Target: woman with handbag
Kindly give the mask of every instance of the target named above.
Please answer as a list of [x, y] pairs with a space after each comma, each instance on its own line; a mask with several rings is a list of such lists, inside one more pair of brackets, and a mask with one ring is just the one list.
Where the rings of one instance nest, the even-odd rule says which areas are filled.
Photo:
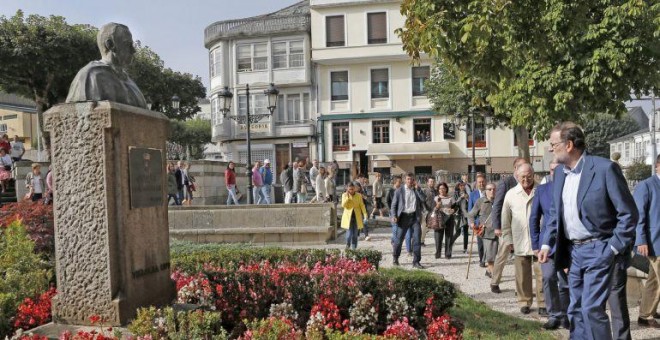
[[[495, 195], [495, 184], [491, 183], [487, 184], [485, 189], [486, 195], [478, 199], [468, 215], [468, 223], [473, 226], [473, 232], [482, 237], [484, 249], [484, 260], [487, 264], [486, 276], [491, 277], [493, 270], [493, 266], [498, 249], [498, 238], [495, 234], [495, 230], [492, 226], [492, 207]], [[480, 226], [474, 226], [477, 217], [479, 218]]]
[[8, 182], [11, 178], [11, 171], [13, 163], [11, 158], [6, 152], [3, 148], [0, 148], [0, 184], [2, 192], [3, 193], [7, 190]]
[[427, 225], [430, 229], [434, 229], [435, 248], [435, 258], [437, 259], [441, 258], [443, 239], [445, 243], [445, 259], [451, 259], [452, 255], [452, 247], [451, 247], [454, 228], [454, 215], [456, 208], [456, 202], [454, 198], [449, 195], [449, 186], [444, 182], [442, 182], [437, 185], [438, 196], [434, 199], [436, 204], [434, 210], [427, 215]]
[[468, 234], [468, 223], [467, 216], [469, 212], [468, 209], [468, 195], [465, 189], [465, 183], [460, 182], [456, 184], [454, 198], [456, 202], [457, 210], [455, 214], [455, 229], [451, 244], [452, 248], [457, 239], [463, 234], [463, 253], [466, 254], [469, 241]]

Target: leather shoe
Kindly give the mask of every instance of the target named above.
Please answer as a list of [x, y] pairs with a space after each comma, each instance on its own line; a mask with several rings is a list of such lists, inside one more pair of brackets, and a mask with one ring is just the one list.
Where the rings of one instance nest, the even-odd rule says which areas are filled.
[[640, 327], [649, 328], [660, 328], [660, 323], [659, 323], [653, 319], [645, 320], [647, 319], [638, 318], [638, 324]]
[[529, 314], [531, 311], [530, 307], [526, 306], [522, 307], [521, 306], [520, 312], [523, 314]]
[[570, 329], [570, 323], [568, 317], [563, 317], [561, 321], [561, 327], [565, 329]]
[[419, 263], [413, 263], [413, 268], [419, 269], [423, 269], [426, 268]]
[[396, 257], [393, 261], [393, 266], [398, 266], [400, 265], [398, 260]]
[[441, 258], [441, 254], [435, 254], [435, 259], [440, 259]]
[[656, 319], [660, 319], [660, 313], [654, 313], [653, 318]]
[[486, 277], [492, 278], [492, 273], [491, 273], [488, 271], [486, 271], [485, 274]]
[[498, 294], [502, 293], [501, 292], [500, 287], [499, 289], [499, 285], [491, 285], [491, 292]]
[[538, 313], [541, 316], [548, 316], [548, 313], [546, 308], [539, 308]]
[[542, 327], [547, 330], [554, 330], [559, 328], [561, 323], [558, 319], [550, 318]]
[[478, 265], [482, 268], [486, 268], [487, 267], [485, 263], [481, 263]]

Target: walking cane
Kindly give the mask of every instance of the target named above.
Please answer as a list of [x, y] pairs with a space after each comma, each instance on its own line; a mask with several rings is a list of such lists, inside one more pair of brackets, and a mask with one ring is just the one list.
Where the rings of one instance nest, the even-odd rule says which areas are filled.
[[471, 260], [472, 251], [474, 242], [474, 239], [476, 231], [472, 227], [473, 231], [473, 232], [470, 244], [469, 254], [468, 259], [468, 263], [466, 275], [466, 281], [469, 277], [469, 272]]

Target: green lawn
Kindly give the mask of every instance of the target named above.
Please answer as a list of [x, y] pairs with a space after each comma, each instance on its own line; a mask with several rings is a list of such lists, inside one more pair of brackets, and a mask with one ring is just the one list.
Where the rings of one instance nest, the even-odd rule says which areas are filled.
[[459, 319], [465, 324], [465, 329], [463, 334], [465, 339], [531, 339], [537, 340], [550, 339], [556, 339], [560, 337], [560, 333], [543, 330], [541, 322], [530, 321], [517, 318], [494, 310], [484, 303], [470, 298], [460, 292], [455, 302], [455, 306], [449, 312], [450, 315]]

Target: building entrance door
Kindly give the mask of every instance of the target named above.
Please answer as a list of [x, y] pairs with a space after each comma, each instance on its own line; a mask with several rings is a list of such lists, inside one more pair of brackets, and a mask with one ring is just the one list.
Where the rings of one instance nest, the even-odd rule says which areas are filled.
[[357, 175], [362, 175], [367, 176], [369, 170], [368, 157], [366, 154], [366, 151], [355, 151], [354, 154], [353, 158], [354, 160], [354, 164], [356, 164]]

